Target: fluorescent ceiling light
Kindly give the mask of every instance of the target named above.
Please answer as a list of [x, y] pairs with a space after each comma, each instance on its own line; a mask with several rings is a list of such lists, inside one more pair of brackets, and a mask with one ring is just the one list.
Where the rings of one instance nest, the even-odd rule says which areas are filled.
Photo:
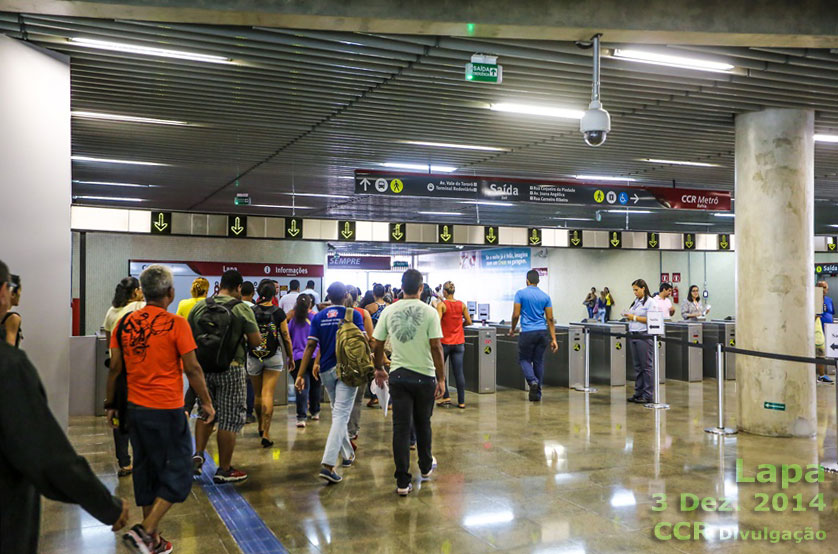
[[673, 223], [678, 225], [699, 226], [711, 226], [715, 225], [715, 223], [695, 222], [675, 222]]
[[481, 205], [490, 206], [507, 207], [511, 207], [517, 205], [509, 202], [491, 201], [461, 201], [460, 203], [464, 204]]
[[339, 179], [348, 180], [353, 180], [356, 178], [353, 176], [336, 176], [335, 178]]
[[819, 142], [838, 143], [838, 135], [818, 134], [814, 134], [814, 140]]
[[98, 196], [73, 196], [73, 200], [94, 200], [105, 201], [128, 202], [145, 202], [145, 199], [136, 198], [120, 197]]
[[448, 173], [456, 171], [457, 168], [452, 166], [435, 165], [425, 164], [404, 163], [396, 162], [390, 162], [378, 164], [384, 167], [401, 169], [418, 170], [416, 171], [433, 172]]
[[571, 217], [552, 217], [550, 218], [554, 220], [573, 221], [593, 221], [593, 218]]
[[170, 164], [159, 163], [153, 162], [137, 161], [113, 159], [107, 159], [84, 156], [71, 156], [71, 159], [75, 161], [82, 161], [100, 163], [113, 163], [134, 165], [153, 166], [167, 166]]
[[732, 213], [714, 213], [713, 215], [716, 217], [730, 218], [734, 218], [736, 214]]
[[159, 188], [159, 185], [138, 184], [130, 183], [108, 182], [93, 181], [73, 180], [72, 182], [75, 184], [87, 185], [104, 186], [124, 187], [139, 188]]
[[449, 148], [470, 150], [489, 151], [494, 151], [505, 152], [511, 150], [507, 148], [461, 144], [448, 143], [430, 142], [419, 141], [401, 140], [400, 143], [421, 146]]
[[578, 180], [603, 181], [633, 182], [637, 179], [626, 177], [604, 176], [600, 175], [575, 175], [574, 178]]
[[654, 212], [647, 210], [642, 210], [620, 209], [610, 209], [608, 210], [604, 210], [608, 213], [621, 214], [651, 214]]
[[305, 206], [280, 205], [267, 204], [252, 204], [252, 207], [262, 208], [283, 209], [313, 209], [313, 208]]
[[137, 123], [145, 123], [166, 125], [179, 126], [183, 126], [190, 125], [186, 122], [181, 121], [150, 118], [124, 115], [79, 111], [72, 111], [71, 116], [89, 119], [98, 119]]
[[833, 228], [838, 228], [838, 224], [830, 224], [826, 226]]
[[619, 48], [614, 50], [613, 57], [638, 62], [682, 68], [718, 72], [731, 72], [736, 66], [727, 63], [711, 61], [669, 54], [665, 54], [633, 49], [621, 49]]
[[326, 194], [320, 193], [282, 193], [297, 197], [306, 197], [325, 198], [346, 199], [351, 198], [351, 196], [345, 195]]
[[656, 159], [646, 158], [640, 160], [646, 162], [653, 163], [671, 165], [677, 165], [697, 167], [720, 167], [720, 165], [711, 163], [702, 162], [680, 161], [674, 160]]
[[446, 216], [462, 216], [463, 214], [459, 212], [432, 211], [420, 211], [417, 213], [423, 215]]
[[138, 45], [84, 38], [80, 37], [71, 37], [69, 41], [80, 46], [120, 52], [162, 57], [179, 59], [202, 62], [227, 64], [233, 63], [231, 59], [224, 56], [203, 54]]
[[562, 118], [580, 120], [585, 114], [584, 110], [554, 107], [550, 106], [513, 103], [508, 103], [504, 102], [502, 103], [490, 104], [490, 110], [497, 111]]

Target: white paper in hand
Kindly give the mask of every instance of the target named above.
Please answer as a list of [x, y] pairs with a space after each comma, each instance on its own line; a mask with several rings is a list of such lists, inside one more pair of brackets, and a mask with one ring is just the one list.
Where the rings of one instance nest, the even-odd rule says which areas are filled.
[[370, 386], [371, 392], [379, 399], [379, 406], [383, 409], [383, 413], [386, 418], [387, 415], [390, 395], [389, 390], [389, 384], [386, 380], [383, 387], [379, 387], [374, 379]]

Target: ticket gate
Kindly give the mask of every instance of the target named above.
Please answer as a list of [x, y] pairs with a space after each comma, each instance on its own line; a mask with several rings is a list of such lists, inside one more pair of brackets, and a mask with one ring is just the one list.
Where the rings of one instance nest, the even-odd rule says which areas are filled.
[[[735, 332], [735, 321], [731, 320], [712, 320], [702, 322], [704, 343], [711, 347], [704, 349], [703, 358], [703, 377], [710, 378], [717, 378], [716, 357], [716, 345], [720, 343], [727, 347], [736, 347]], [[724, 352], [725, 364], [725, 380], [735, 380], [736, 376], [735, 366], [736, 360], [736, 355], [732, 353]]]
[[626, 382], [626, 375], [625, 368], [626, 364], [627, 340], [623, 337], [611, 336], [611, 333], [625, 333], [628, 325], [617, 323], [585, 323], [584, 325], [590, 332], [590, 383], [614, 386], [624, 386]]
[[[465, 328], [465, 350], [463, 366], [466, 391], [482, 394], [496, 393], [496, 372], [499, 347], [498, 340], [498, 329], [493, 326], [470, 326]], [[449, 362], [447, 372], [447, 377], [449, 384], [449, 389], [454, 381]]]
[[581, 324], [571, 324], [568, 328], [568, 341], [569, 345], [568, 354], [568, 387], [585, 386], [585, 359], [587, 354], [585, 340], [585, 327]]
[[[570, 387], [569, 370], [572, 360], [579, 376], [578, 383], [584, 383], [584, 337], [581, 332], [581, 326], [575, 337], [576, 341], [572, 341], [569, 327], [558, 325], [555, 329], [557, 342], [559, 347], [558, 352], [554, 354], [548, 349], [545, 355], [544, 364], [544, 384], [550, 386]], [[518, 358], [518, 336], [508, 337], [509, 326], [496, 325], [497, 335], [497, 386], [523, 390], [528, 390], [528, 385], [523, 376]], [[574, 350], [572, 343], [579, 344], [578, 350]]]
[[[569, 364], [573, 350], [571, 344], [571, 337], [568, 326], [556, 326], [555, 330], [558, 347], [558, 351], [554, 354], [548, 348], [545, 359], [544, 384], [551, 386], [569, 387]], [[584, 357], [582, 368], [584, 376]], [[584, 341], [581, 346], [584, 347]]]
[[[670, 342], [665, 346], [667, 378], [681, 381], [694, 382], [703, 380], [703, 349], [688, 346], [684, 344]], [[701, 344], [703, 339], [703, 331], [701, 323], [684, 322], [666, 323], [664, 336], [693, 344]]]

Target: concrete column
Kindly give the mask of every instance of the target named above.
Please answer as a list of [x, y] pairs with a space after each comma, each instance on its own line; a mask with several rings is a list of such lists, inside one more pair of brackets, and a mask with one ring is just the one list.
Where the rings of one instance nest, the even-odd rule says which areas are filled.
[[[813, 226], [814, 214], [814, 180], [813, 111], [787, 109], [771, 109], [736, 116], [736, 162], [736, 238], [737, 344], [740, 348], [802, 356], [814, 356]], [[736, 367], [739, 408], [738, 426], [742, 431], [769, 436], [813, 436], [816, 432], [816, 412], [815, 371], [811, 365], [737, 356]], [[765, 402], [784, 405], [784, 410], [766, 409]]]
[[[71, 322], [71, 275], [70, 205], [71, 201], [70, 78], [69, 57], [0, 35], [0, 204], [0, 234], [3, 238], [0, 256], [14, 274], [20, 275], [22, 284], [21, 306], [15, 310], [22, 314], [23, 348], [37, 369], [47, 393], [50, 407], [59, 422], [66, 428], [68, 420], [70, 369], [69, 365]], [[20, 414], [21, 432], [26, 430], [26, 414]]]

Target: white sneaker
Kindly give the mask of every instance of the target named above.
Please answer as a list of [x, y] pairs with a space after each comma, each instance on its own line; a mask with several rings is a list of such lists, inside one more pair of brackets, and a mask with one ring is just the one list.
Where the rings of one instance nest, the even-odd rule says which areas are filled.
[[296, 427], [299, 428], [305, 428], [306, 426], [306, 422], [302, 420], [298, 420], [296, 423]]
[[397, 488], [397, 491], [396, 491], [399, 496], [405, 497], [413, 490], [413, 486], [410, 482], [406, 488]]
[[423, 473], [421, 476], [423, 481], [424, 480], [429, 480], [432, 474], [438, 466], [437, 461], [435, 457], [432, 457], [432, 465], [430, 469], [427, 473]]

